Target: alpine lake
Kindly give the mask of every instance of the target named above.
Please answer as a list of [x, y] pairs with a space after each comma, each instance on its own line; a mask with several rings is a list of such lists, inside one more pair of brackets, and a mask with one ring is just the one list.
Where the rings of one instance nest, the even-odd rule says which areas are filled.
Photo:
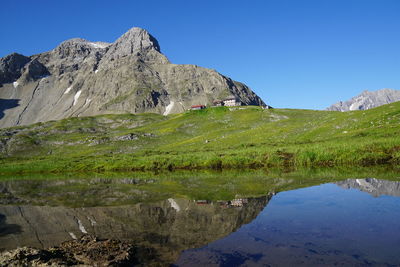
[[132, 265], [153, 266], [367, 266], [400, 266], [400, 171], [382, 167], [381, 168], [278, 170], [178, 172], [152, 173], [120, 173], [6, 176], [0, 178], [0, 250], [4, 252], [20, 247], [45, 248], [56, 247], [64, 242], [88, 236], [102, 240], [117, 240], [133, 244], [135, 249], [131, 252]]

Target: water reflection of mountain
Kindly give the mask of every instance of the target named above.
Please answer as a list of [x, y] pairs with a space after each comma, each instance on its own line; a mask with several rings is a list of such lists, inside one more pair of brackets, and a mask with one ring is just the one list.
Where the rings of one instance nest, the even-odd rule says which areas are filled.
[[0, 182], [0, 204], [28, 204], [32, 205], [69, 206], [79, 207], [92, 206], [106, 206], [126, 204], [133, 204], [150, 200], [159, 200], [168, 198], [161, 193], [157, 194], [150, 191], [142, 190], [140, 186], [144, 184], [151, 184], [155, 181], [151, 179], [146, 180], [142, 179], [113, 179], [96, 178], [92, 179], [44, 180], [12, 180]]
[[335, 183], [343, 188], [348, 189], [353, 188], [370, 194], [375, 197], [378, 197], [382, 195], [395, 196], [400, 196], [400, 182], [395, 181], [381, 180], [374, 178], [369, 178], [365, 179], [349, 179]]
[[[12, 249], [21, 246], [46, 247], [57, 246], [62, 242], [87, 233], [101, 238], [122, 240], [132, 242], [143, 252], [143, 257], [167, 264], [175, 262], [182, 250], [201, 247], [211, 242], [222, 238], [237, 230], [244, 224], [250, 223], [260, 213], [271, 198], [271, 195], [265, 197], [233, 199], [236, 194], [247, 195], [247, 191], [259, 196], [268, 192], [278, 192], [315, 185], [328, 182], [327, 179], [310, 178], [298, 179], [268, 178], [256, 178], [240, 177], [236, 179], [225, 179], [225, 183], [215, 184], [216, 179], [196, 177], [181, 179], [119, 179], [97, 178], [92, 179], [38, 180], [11, 180], [0, 182], [0, 250]], [[350, 180], [335, 183], [344, 188], [357, 188], [377, 196], [382, 194], [400, 196], [400, 183], [374, 179]], [[231, 199], [231, 201], [215, 201], [218, 199]], [[186, 198], [201, 199], [196, 201]], [[338, 181], [332, 178], [328, 181]], [[175, 196], [190, 196], [185, 198]]]
[[196, 201], [184, 199], [169, 199], [149, 204], [140, 204], [111, 207], [95, 207], [75, 208], [21, 205], [0, 205], [1, 224], [10, 226], [5, 234], [0, 236], [0, 249], [11, 249], [21, 246], [46, 247], [55, 246], [66, 240], [77, 237], [85, 233], [89, 233], [98, 237], [132, 241], [137, 244], [155, 249], [162, 255], [163, 261], [171, 263], [176, 259], [182, 250], [202, 246], [210, 242], [221, 238], [235, 231], [242, 225], [251, 222], [263, 209], [271, 197], [263, 197], [259, 198], [246, 199], [246, 203], [239, 207], [223, 203], [212, 202], [200, 204]]

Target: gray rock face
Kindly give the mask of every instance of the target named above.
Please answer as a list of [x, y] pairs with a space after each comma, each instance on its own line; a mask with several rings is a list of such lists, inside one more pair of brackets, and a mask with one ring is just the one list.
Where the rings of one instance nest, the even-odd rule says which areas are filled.
[[373, 92], [368, 91], [364, 91], [359, 95], [347, 101], [343, 102], [341, 101], [327, 108], [327, 110], [336, 111], [341, 111], [364, 110], [369, 109], [394, 102], [400, 101], [400, 91], [391, 89], [380, 89], [382, 90], [372, 91]]
[[[146, 31], [139, 28], [132, 28], [113, 43], [93, 42], [82, 39], [67, 40], [51, 51], [29, 57], [13, 54], [0, 60], [0, 81], [3, 85], [0, 90], [0, 126], [6, 127], [79, 116], [89, 116], [108, 113], [133, 113], [152, 112], [166, 115], [180, 112], [189, 109], [191, 105], [210, 105], [215, 100], [233, 96], [240, 100], [245, 105], [266, 105], [261, 99], [245, 85], [222, 75], [213, 70], [191, 65], [174, 65], [162, 54], [157, 40]], [[11, 102], [19, 105], [10, 105]]]
[[136, 51], [149, 51], [153, 49], [160, 53], [160, 48], [157, 40], [146, 31], [146, 30], [138, 28], [132, 28], [112, 44], [107, 52], [106, 58], [111, 59], [116, 59], [133, 54]]

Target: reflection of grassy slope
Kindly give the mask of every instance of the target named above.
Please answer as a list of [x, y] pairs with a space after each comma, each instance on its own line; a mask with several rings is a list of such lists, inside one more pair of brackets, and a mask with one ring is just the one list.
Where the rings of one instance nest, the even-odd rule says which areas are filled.
[[[69, 170], [131, 170], [225, 168], [258, 167], [324, 166], [345, 165], [367, 166], [381, 164], [398, 164], [400, 160], [400, 103], [394, 103], [366, 111], [340, 112], [284, 109], [264, 110], [253, 106], [230, 109], [223, 107], [172, 115], [165, 117], [155, 114], [129, 115], [106, 115], [84, 118], [74, 118], [23, 127], [23, 131], [17, 134], [9, 141], [8, 154], [1, 159], [0, 172], [62, 171]], [[133, 133], [138, 136], [138, 140], [124, 141], [115, 141], [116, 137]], [[5, 134], [7, 130], [0, 130], [0, 137]]]
[[164, 200], [168, 198], [179, 198], [216, 201], [221, 200], [230, 200], [240, 197], [258, 197], [274, 193], [343, 180], [349, 178], [361, 178], [374, 177], [381, 179], [399, 181], [398, 172], [386, 168], [376, 167], [372, 168], [338, 169], [333, 168], [323, 169], [304, 169], [288, 173], [277, 170], [272, 170], [268, 172], [257, 170], [243, 172], [234, 170], [221, 172], [209, 171], [202, 171], [192, 172], [186, 171], [168, 172], [157, 175], [150, 173], [123, 173], [85, 174], [73, 176], [48, 175], [44, 177], [39, 175], [17, 177], [4, 177], [0, 183], [0, 187], [5, 188], [0, 195], [0, 202], [10, 204], [21, 204], [25, 203], [40, 205], [81, 207], [86, 206], [112, 206]]

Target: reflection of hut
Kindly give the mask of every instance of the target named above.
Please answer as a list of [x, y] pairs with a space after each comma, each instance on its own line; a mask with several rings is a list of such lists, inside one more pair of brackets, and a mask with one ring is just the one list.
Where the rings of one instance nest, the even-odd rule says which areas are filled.
[[192, 105], [191, 108], [191, 110], [199, 110], [204, 109], [207, 107], [204, 105]]
[[220, 207], [227, 208], [228, 208], [229, 204], [229, 201], [224, 201], [220, 200], [216, 203], [218, 203]]
[[196, 204], [199, 205], [207, 205], [211, 203], [207, 200], [196, 200]]
[[234, 199], [230, 201], [230, 204], [231, 206], [242, 207], [243, 205], [248, 203], [248, 199], [246, 198], [240, 198], [238, 199]]

